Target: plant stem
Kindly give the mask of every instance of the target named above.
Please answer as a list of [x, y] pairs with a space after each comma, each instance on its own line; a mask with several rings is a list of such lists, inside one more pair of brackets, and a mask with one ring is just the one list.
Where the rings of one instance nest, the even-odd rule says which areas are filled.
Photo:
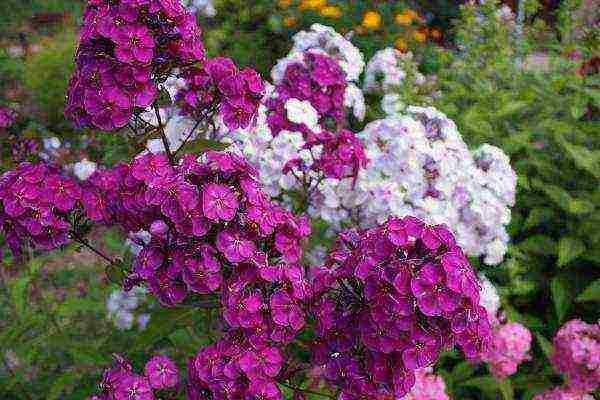
[[198, 120], [194, 126], [190, 131], [186, 137], [181, 145], [177, 148], [173, 154], [175, 156], [183, 149], [193, 134], [200, 124], [202, 120]]
[[115, 264], [115, 262], [109, 257], [94, 247], [88, 242], [83, 238], [78, 235], [74, 232], [71, 232], [71, 235], [74, 240], [79, 243], [83, 245], [97, 255], [102, 258], [111, 265]]
[[154, 103], [153, 106], [158, 123], [158, 128], [163, 144], [165, 151], [172, 166], [176, 165], [174, 157], [170, 149], [169, 143], [168, 139], [165, 134], [163, 124], [160, 116], [160, 112], [156, 103]]

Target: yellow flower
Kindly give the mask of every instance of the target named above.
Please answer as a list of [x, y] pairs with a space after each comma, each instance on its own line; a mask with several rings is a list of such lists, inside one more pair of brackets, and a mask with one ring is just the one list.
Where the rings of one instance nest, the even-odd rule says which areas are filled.
[[327, 4], [327, 0], [302, 0], [302, 1], [299, 6], [300, 10], [305, 10], [310, 9], [317, 10], [322, 8], [326, 6]]
[[413, 36], [416, 41], [420, 43], [424, 43], [427, 39], [427, 32], [417, 31], [413, 33]]
[[292, 5], [293, 1], [294, 0], [279, 0], [279, 2], [278, 3], [280, 8], [285, 9], [289, 8]]
[[396, 23], [400, 25], [409, 25], [412, 23], [413, 19], [413, 15], [409, 11], [411, 10], [408, 10], [401, 14], [397, 14], [395, 18]]
[[283, 25], [288, 28], [294, 27], [297, 23], [297, 21], [295, 17], [291, 16], [285, 16], [283, 19]]
[[336, 19], [341, 17], [342, 15], [342, 11], [340, 7], [336, 6], [326, 6], [322, 8], [321, 7], [320, 13], [323, 17], [327, 17]]
[[406, 41], [403, 38], [399, 37], [399, 39], [398, 37], [394, 43], [396, 49], [402, 52], [406, 52], [408, 49], [408, 45]]
[[364, 15], [362, 23], [362, 26], [368, 29], [375, 30], [379, 29], [381, 27], [382, 19], [380, 14], [374, 11], [369, 11], [364, 14]]

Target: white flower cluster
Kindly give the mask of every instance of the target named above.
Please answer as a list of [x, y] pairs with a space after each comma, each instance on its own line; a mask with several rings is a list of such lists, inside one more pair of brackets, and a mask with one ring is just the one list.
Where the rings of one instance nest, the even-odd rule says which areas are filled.
[[495, 323], [497, 320], [497, 316], [500, 309], [501, 303], [500, 296], [497, 289], [493, 284], [484, 274], [480, 273], [478, 276], [480, 281], [481, 286], [480, 293], [480, 303], [486, 310], [491, 323]]
[[357, 223], [366, 228], [383, 222], [391, 215], [401, 216], [412, 215], [434, 224], [445, 224], [453, 230], [459, 242], [469, 256], [484, 256], [487, 264], [496, 264], [502, 262], [509, 239], [505, 226], [510, 222], [510, 208], [514, 203], [516, 184], [516, 175], [510, 166], [508, 157], [499, 149], [486, 145], [471, 153], [462, 139], [453, 121], [434, 108], [408, 107], [406, 114], [375, 121], [367, 125], [359, 136], [366, 144], [366, 152], [371, 164], [361, 172], [354, 187], [351, 180], [325, 180], [321, 183], [309, 210], [312, 216], [321, 218], [338, 230], [347, 222]]
[[344, 98], [344, 106], [352, 110], [353, 114], [360, 122], [365, 118], [366, 108], [363, 93], [357, 85], [365, 65], [363, 53], [347, 39], [336, 32], [333, 28], [319, 24], [312, 24], [310, 31], [301, 31], [294, 35], [292, 39], [294, 43], [292, 48], [286, 57], [280, 59], [271, 72], [271, 76], [275, 84], [279, 83], [283, 78], [287, 65], [304, 61], [303, 52], [310, 51], [325, 54], [337, 61], [346, 75], [347, 87]]
[[76, 177], [82, 181], [86, 180], [95, 172], [97, 168], [97, 163], [90, 161], [86, 158], [73, 164], [73, 172]]
[[140, 330], [144, 330], [150, 319], [150, 314], [144, 313], [139, 314], [134, 311], [145, 301], [146, 295], [146, 288], [137, 287], [128, 292], [121, 290], [114, 290], [108, 298], [106, 303], [108, 319], [112, 321], [119, 330], [127, 330], [133, 328], [135, 322]]
[[[418, 68], [411, 52], [404, 53], [392, 48], [386, 48], [375, 53], [372, 59], [367, 64], [363, 86], [363, 90], [367, 93], [380, 93], [384, 95], [380, 105], [386, 114], [390, 115], [402, 112], [405, 108], [407, 99], [403, 98], [398, 92], [415, 91], [417, 87], [424, 85], [426, 82], [426, 77], [418, 71]], [[407, 90], [402, 90], [403, 86]]]
[[[195, 121], [185, 116], [179, 115], [179, 109], [175, 106], [160, 108], [159, 113], [164, 126], [165, 135], [169, 143], [169, 149], [174, 152], [182, 145], [195, 125]], [[181, 78], [169, 77], [161, 86], [169, 95], [173, 103], [177, 92], [185, 87], [185, 80]], [[155, 138], [147, 140], [146, 149], [152, 153], [157, 153], [164, 152], [164, 144], [161, 138]], [[158, 126], [158, 121], [154, 109], [148, 107], [140, 116], [142, 120], [151, 125]], [[188, 139], [193, 141], [197, 136], [197, 131]], [[143, 124], [139, 124], [139, 129], [144, 128]]]
[[347, 39], [336, 32], [333, 28], [319, 24], [313, 24], [310, 31], [299, 31], [292, 39], [294, 43], [290, 53], [300, 52], [317, 49], [323, 51], [336, 60], [347, 75], [347, 81], [357, 82], [365, 66], [364, 58], [360, 50]]
[[[298, 182], [291, 171], [285, 175], [282, 170], [288, 162], [295, 159], [301, 158], [308, 167], [312, 166], [313, 158], [318, 158], [321, 150], [319, 146], [313, 146], [311, 151], [303, 149], [305, 143], [302, 133], [298, 132], [282, 131], [274, 138], [266, 120], [266, 108], [261, 104], [255, 126], [245, 129], [238, 129], [234, 131], [229, 131], [222, 141], [230, 143], [228, 150], [244, 156], [259, 170], [261, 183], [265, 192], [271, 196], [279, 196], [283, 191], [298, 188]], [[316, 110], [306, 101], [301, 102], [295, 99], [290, 99], [286, 104], [287, 115], [290, 120], [299, 123], [304, 123], [310, 127], [315, 120]]]
[[199, 14], [207, 17], [212, 18], [216, 16], [216, 9], [212, 0], [181, 0], [182, 4], [189, 12], [197, 15]]

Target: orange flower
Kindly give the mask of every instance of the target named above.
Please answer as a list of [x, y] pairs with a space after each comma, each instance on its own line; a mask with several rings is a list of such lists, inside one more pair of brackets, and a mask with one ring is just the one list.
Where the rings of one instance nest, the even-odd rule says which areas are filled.
[[294, 27], [297, 23], [297, 19], [295, 17], [291, 16], [285, 16], [283, 19], [283, 25], [288, 28]]
[[302, 0], [299, 7], [300, 10], [318, 10], [326, 6], [327, 4], [327, 0]]
[[402, 52], [406, 52], [408, 49], [408, 45], [406, 41], [402, 38], [400, 37], [396, 39], [394, 43], [396, 49]]
[[285, 9], [289, 8], [292, 5], [293, 1], [294, 0], [279, 0], [278, 4], [280, 8]]
[[382, 19], [381, 15], [378, 12], [374, 11], [367, 11], [364, 15], [363, 17], [362, 26], [367, 29], [373, 30], [377, 30], [381, 27]]
[[342, 15], [342, 11], [340, 7], [336, 6], [326, 6], [322, 8], [321, 7], [320, 14], [324, 17], [332, 18], [336, 19], [341, 17]]
[[441, 31], [437, 28], [432, 28], [430, 32], [431, 35], [433, 39], [438, 40], [440, 40], [442, 36], [442, 35]]

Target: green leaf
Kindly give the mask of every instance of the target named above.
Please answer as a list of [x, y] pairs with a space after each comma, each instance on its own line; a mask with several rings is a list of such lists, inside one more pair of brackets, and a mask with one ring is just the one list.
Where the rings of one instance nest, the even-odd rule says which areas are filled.
[[535, 336], [539, 345], [547, 359], [550, 359], [552, 355], [553, 351], [553, 346], [551, 342], [542, 335], [536, 332], [535, 331]]
[[600, 278], [592, 283], [577, 296], [576, 301], [579, 302], [596, 301], [600, 301]]
[[566, 265], [573, 260], [585, 252], [586, 248], [584, 242], [576, 238], [568, 237], [562, 237], [558, 244], [558, 257], [557, 266], [562, 267]]
[[27, 295], [26, 291], [31, 278], [29, 276], [25, 276], [15, 281], [11, 286], [11, 293], [13, 302], [17, 313], [19, 318], [23, 316], [25, 309], [26, 299]]
[[475, 372], [475, 369], [471, 362], [464, 361], [459, 363], [453, 368], [452, 373], [452, 378], [454, 382], [459, 382], [464, 381], [472, 376]]
[[504, 379], [498, 383], [499, 388], [504, 400], [514, 400], [514, 390], [512, 386], [511, 381], [508, 379]]
[[209, 150], [222, 151], [228, 148], [229, 144], [203, 138], [199, 137], [193, 141], [188, 142], [184, 147], [181, 152], [184, 154], [192, 154], [199, 155]]
[[69, 371], [64, 374], [56, 379], [53, 384], [49, 392], [46, 397], [47, 400], [56, 400], [60, 398], [62, 393], [67, 386], [75, 382], [78, 377], [77, 373], [73, 371]]
[[531, 210], [524, 223], [523, 226], [524, 229], [530, 229], [538, 226], [546, 222], [551, 220], [554, 214], [553, 210], [549, 207], [545, 208], [537, 207]]
[[559, 323], [563, 321], [569, 308], [571, 304], [571, 298], [565, 279], [562, 277], [558, 276], [553, 278], [551, 282], [551, 291], [556, 313]]
[[65, 302], [61, 303], [56, 312], [57, 317], [70, 317], [80, 312], [87, 313], [93, 313], [99, 310], [100, 305], [94, 299], [84, 298], [68, 298]]
[[143, 334], [138, 336], [136, 341], [130, 349], [131, 352], [142, 350], [165, 338], [182, 327], [193, 323], [192, 316], [198, 311], [194, 309], [182, 308], [177, 309], [161, 309], [160, 311], [154, 312]]
[[498, 381], [497, 383], [496, 379], [490, 376], [479, 377], [473, 378], [461, 383], [460, 386], [471, 387], [477, 388], [487, 395], [485, 396], [491, 398], [496, 398], [495, 394], [498, 392], [499, 388]]

